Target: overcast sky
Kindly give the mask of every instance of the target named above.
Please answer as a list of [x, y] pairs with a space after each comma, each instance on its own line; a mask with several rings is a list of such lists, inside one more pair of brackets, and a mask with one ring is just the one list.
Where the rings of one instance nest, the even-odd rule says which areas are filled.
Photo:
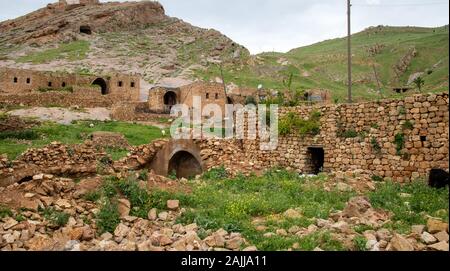
[[[235, 41], [245, 46], [254, 54], [264, 51], [277, 51], [284, 52], [300, 46], [307, 45], [327, 39], [346, 36], [346, 0], [203, 0], [160, 0], [169, 16], [177, 17], [196, 26], [217, 29]], [[352, 17], [352, 24], [353, 32], [358, 32], [369, 26], [379, 25], [412, 26], [424, 26], [431, 27], [444, 25], [449, 23], [449, 0], [353, 0]], [[20, 16], [44, 6], [50, 1], [55, 2], [57, 0], [0, 0], [0, 21]]]

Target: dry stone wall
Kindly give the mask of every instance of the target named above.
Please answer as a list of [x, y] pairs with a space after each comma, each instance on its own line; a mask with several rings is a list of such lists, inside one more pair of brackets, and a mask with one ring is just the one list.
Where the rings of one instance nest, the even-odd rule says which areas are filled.
[[260, 151], [260, 140], [244, 140], [239, 144], [232, 142], [226, 144], [222, 141], [204, 141], [202, 147], [203, 156], [208, 160], [207, 167], [216, 167], [222, 164], [231, 168], [238, 168], [239, 161], [244, 165], [242, 169], [250, 170], [249, 165], [255, 171], [280, 166], [305, 174], [314, 173], [316, 167], [317, 151], [323, 151], [322, 171], [327, 172], [364, 172], [371, 176], [378, 176], [382, 178], [402, 182], [421, 177], [426, 177], [430, 169], [437, 168], [448, 170], [449, 166], [449, 112], [448, 108], [449, 100], [448, 93], [438, 95], [432, 94], [411, 96], [401, 100], [386, 100], [355, 104], [300, 106], [289, 108], [280, 108], [280, 118], [291, 112], [303, 119], [309, 118], [312, 112], [316, 111], [321, 113], [320, 123], [321, 129], [318, 135], [300, 135], [294, 132], [286, 136], [280, 136], [277, 149], [273, 151]]
[[60, 175], [87, 175], [97, 173], [99, 162], [101, 162], [102, 158], [106, 157], [106, 153], [100, 148], [96, 148], [89, 140], [83, 144], [75, 145], [66, 145], [56, 142], [50, 144], [42, 148], [37, 149], [33, 148], [29, 149], [20, 156], [14, 161], [9, 161], [6, 157], [0, 158], [0, 187], [9, 185], [41, 173]]

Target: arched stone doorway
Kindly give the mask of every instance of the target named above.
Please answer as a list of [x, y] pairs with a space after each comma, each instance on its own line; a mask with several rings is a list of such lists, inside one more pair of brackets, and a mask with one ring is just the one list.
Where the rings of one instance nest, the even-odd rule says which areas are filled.
[[180, 151], [175, 153], [169, 161], [168, 167], [168, 171], [169, 175], [176, 175], [177, 178], [191, 178], [202, 173], [202, 167], [199, 161], [190, 153], [186, 151]]
[[234, 102], [232, 98], [231, 97], [227, 97], [227, 104], [232, 104], [230, 105], [234, 104]]
[[170, 110], [172, 107], [173, 106], [177, 104], [177, 97], [176, 93], [172, 91], [169, 91], [165, 93], [164, 98], [164, 104], [166, 107], [166, 109]]
[[92, 85], [97, 85], [101, 87], [101, 91], [102, 95], [106, 95], [109, 94], [109, 90], [107, 84], [105, 80], [101, 78], [98, 78], [93, 81]]

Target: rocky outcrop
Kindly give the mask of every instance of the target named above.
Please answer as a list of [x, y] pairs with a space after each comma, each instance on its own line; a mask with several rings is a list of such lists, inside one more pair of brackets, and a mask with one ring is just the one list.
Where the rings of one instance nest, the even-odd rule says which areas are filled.
[[2, 31], [1, 42], [18, 43], [44, 43], [52, 41], [63, 41], [72, 40], [76, 38], [80, 31], [88, 34], [94, 32], [110, 32], [120, 30], [130, 30], [165, 21], [167, 18], [164, 13], [164, 9], [158, 2], [148, 1], [141, 2], [114, 3], [98, 4], [94, 6], [90, 4], [67, 5], [63, 3], [50, 4], [43, 8], [29, 14], [13, 20], [9, 20], [0, 24]]

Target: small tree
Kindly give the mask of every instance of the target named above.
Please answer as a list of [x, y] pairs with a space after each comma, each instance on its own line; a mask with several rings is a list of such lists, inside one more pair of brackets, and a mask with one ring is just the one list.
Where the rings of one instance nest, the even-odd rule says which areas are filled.
[[421, 92], [422, 88], [425, 83], [425, 82], [420, 76], [416, 78], [413, 82], [417, 87], [419, 90], [419, 92]]

